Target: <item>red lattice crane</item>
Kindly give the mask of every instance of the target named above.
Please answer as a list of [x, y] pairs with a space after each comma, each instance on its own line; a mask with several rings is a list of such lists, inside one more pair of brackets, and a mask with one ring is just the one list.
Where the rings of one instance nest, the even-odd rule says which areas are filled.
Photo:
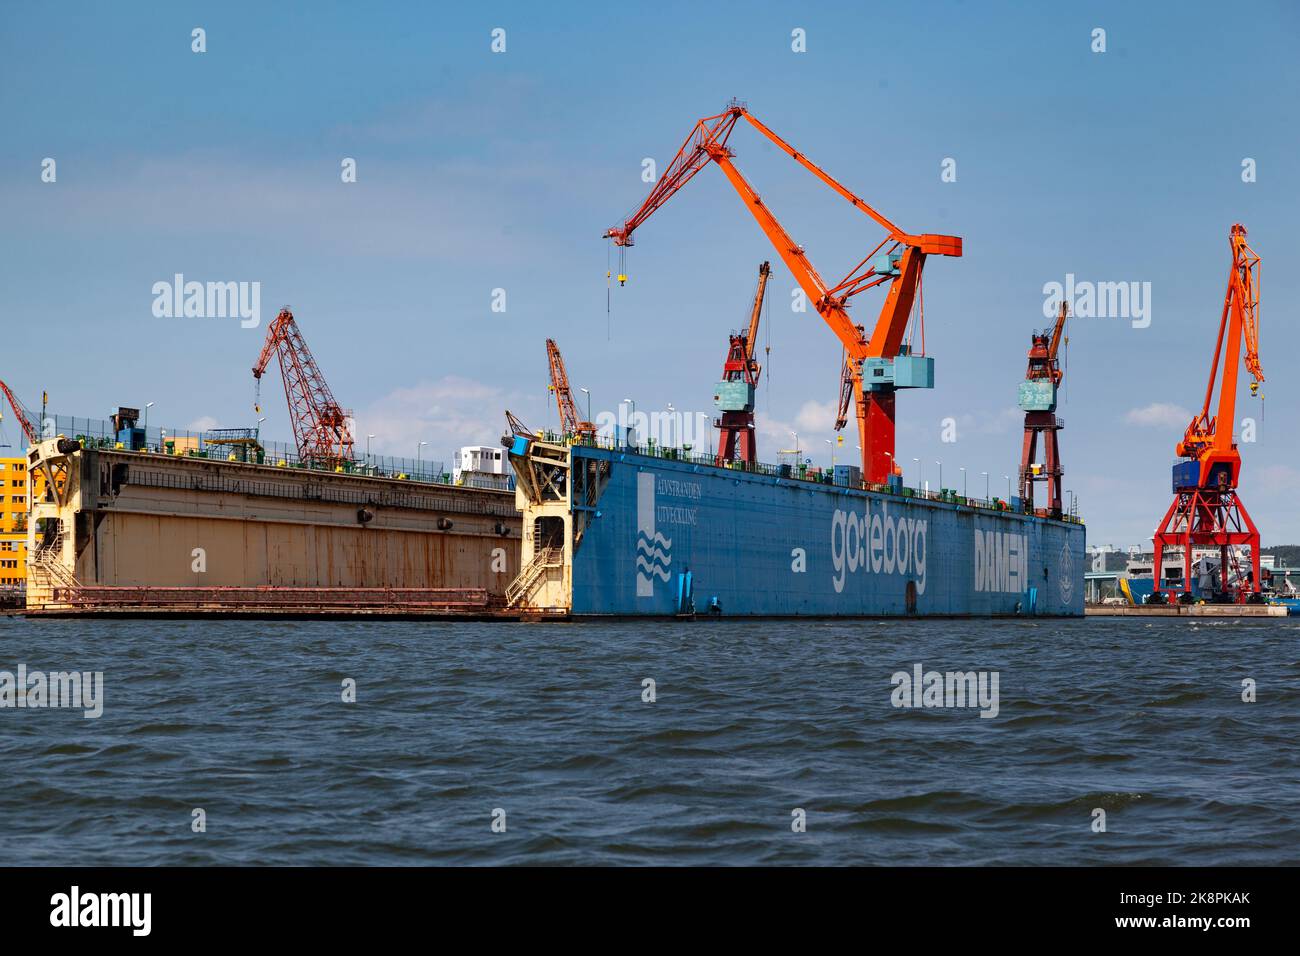
[[[1221, 598], [1234, 598], [1229, 570], [1236, 570], [1236, 601], [1260, 601], [1260, 535], [1236, 493], [1242, 461], [1233, 435], [1239, 366], [1242, 362], [1253, 377], [1250, 390], [1253, 397], [1264, 379], [1259, 357], [1259, 284], [1260, 258], [1246, 242], [1246, 227], [1235, 223], [1230, 230], [1231, 264], [1215, 349], [1203, 406], [1176, 447], [1176, 455], [1188, 459], [1172, 466], [1173, 500], [1154, 536], [1154, 601], [1162, 603], [1167, 598], [1162, 588], [1162, 561], [1165, 548], [1181, 548], [1184, 565], [1184, 600], [1192, 600], [1191, 583], [1194, 547], [1219, 547], [1218, 583], [1213, 589]], [[1241, 574], [1235, 548], [1244, 545], [1250, 548], [1252, 569], [1248, 577]], [[1210, 415], [1216, 381], [1220, 380], [1216, 414]], [[1218, 379], [1220, 355], [1223, 359], [1222, 378]]]
[[[1060, 518], [1062, 514], [1063, 476], [1058, 434], [1064, 423], [1055, 415], [1058, 391], [1064, 372], [1058, 357], [1068, 313], [1068, 304], [1062, 301], [1054, 327], [1032, 334], [1026, 376], [1019, 389], [1018, 404], [1025, 413], [1022, 455], [1019, 477], [1020, 493], [1024, 508], [1028, 511], [1034, 511], [1034, 485], [1040, 481], [1047, 483], [1047, 512], [1050, 517]], [[1036, 462], [1039, 437], [1043, 438], [1044, 462]]]
[[732, 334], [721, 380], [715, 388], [714, 400], [722, 414], [714, 422], [719, 431], [717, 463], [737, 461], [752, 465], [757, 462], [754, 422], [755, 394], [761, 372], [761, 365], [753, 358], [771, 264], [765, 261], [758, 268], [758, 281], [747, 330]]
[[594, 440], [596, 429], [593, 423], [579, 419], [564, 363], [558, 346], [554, 340], [547, 338], [546, 343], [550, 373], [550, 390], [554, 393], [559, 411], [562, 432], [567, 436], [572, 436], [583, 442], [590, 442]]
[[[719, 166], [818, 312], [843, 345], [850, 363], [861, 443], [863, 477], [869, 483], [884, 483], [892, 472], [895, 443], [895, 389], [906, 387], [933, 387], [933, 360], [925, 357], [921, 284], [922, 269], [929, 254], [961, 256], [963, 240], [953, 236], [906, 233], [822, 170], [749, 113], [745, 105], [733, 100], [722, 113], [699, 120], [642, 205], [622, 224], [603, 234], [620, 247], [631, 246], [634, 231], [711, 161]], [[863, 257], [841, 282], [829, 286], [731, 161], [734, 155], [726, 142], [741, 118], [839, 195], [885, 230], [887, 237]], [[889, 291], [869, 338], [852, 320], [847, 310], [853, 296], [887, 282]], [[913, 356], [908, 331], [914, 307], [921, 336], [921, 353]]]
[[351, 413], [339, 406], [308, 348], [291, 311], [286, 306], [268, 328], [266, 340], [256, 365], [252, 369], [260, 393], [260, 381], [272, 356], [278, 357], [298, 453], [301, 459], [307, 462], [337, 467], [354, 459], [354, 441], [350, 424]]
[[12, 409], [24, 436], [30, 445], [36, 445], [40, 440], [40, 433], [35, 424], [33, 413], [22, 404], [4, 382], [0, 380], [0, 388]]

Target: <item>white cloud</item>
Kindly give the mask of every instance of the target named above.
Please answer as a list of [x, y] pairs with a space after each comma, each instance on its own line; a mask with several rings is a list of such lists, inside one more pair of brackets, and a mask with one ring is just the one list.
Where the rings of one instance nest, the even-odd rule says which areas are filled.
[[497, 445], [506, 429], [504, 411], [508, 407], [518, 411], [510, 402], [520, 397], [495, 386], [456, 376], [446, 376], [435, 381], [397, 389], [354, 413], [356, 449], [364, 455], [367, 434], [376, 436], [370, 440], [371, 453], [415, 459], [419, 442], [427, 443], [420, 452], [422, 459], [440, 461], [448, 468], [454, 452], [463, 445]]
[[1144, 426], [1163, 426], [1173, 427], [1186, 426], [1193, 416], [1192, 412], [1179, 405], [1171, 403], [1156, 402], [1142, 407], [1129, 410], [1125, 416], [1126, 423]]
[[193, 432], [205, 432], [220, 427], [219, 421], [211, 416], [203, 416], [185, 425], [187, 430]]
[[830, 401], [821, 403], [809, 400], [803, 403], [798, 412], [795, 420], [796, 430], [819, 433], [828, 432], [832, 430], [838, 409], [838, 402]]
[[1291, 494], [1300, 483], [1300, 470], [1284, 464], [1275, 464], [1256, 469], [1244, 468], [1242, 481], [1246, 491], [1252, 486], [1268, 493]]
[[1014, 406], [1005, 406], [992, 413], [975, 414], [967, 413], [956, 416], [957, 430], [958, 437], [968, 433], [981, 434], [999, 434], [1023, 427], [1024, 419], [1024, 411]]

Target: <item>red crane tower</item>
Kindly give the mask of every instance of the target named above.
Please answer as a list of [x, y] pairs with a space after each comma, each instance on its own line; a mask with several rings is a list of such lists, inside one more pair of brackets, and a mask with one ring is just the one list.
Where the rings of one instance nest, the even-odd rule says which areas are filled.
[[305, 342], [291, 311], [285, 306], [268, 328], [266, 341], [256, 364], [252, 370], [260, 392], [260, 381], [272, 356], [278, 355], [299, 458], [307, 462], [337, 467], [354, 459], [354, 441], [349, 420], [352, 414], [339, 406]]
[[[1024, 508], [1031, 512], [1034, 507], [1034, 484], [1040, 480], [1048, 483], [1047, 510], [1050, 517], [1060, 518], [1062, 513], [1062, 487], [1063, 477], [1058, 438], [1063, 422], [1055, 416], [1058, 388], [1064, 375], [1058, 356], [1068, 313], [1068, 304], [1062, 301], [1054, 328], [1032, 333], [1026, 376], [1019, 388], [1018, 405], [1025, 412], [1023, 449], [1019, 476], [1020, 493]], [[1045, 462], [1037, 463], [1037, 445], [1040, 434], [1043, 440]]]
[[590, 442], [594, 440], [596, 429], [593, 423], [579, 419], [564, 363], [558, 346], [554, 340], [547, 338], [546, 343], [550, 373], [550, 390], [554, 393], [558, 406], [562, 431], [566, 437], [571, 436], [583, 442]]
[[[920, 290], [922, 270], [929, 254], [961, 256], [963, 243], [959, 237], [904, 232], [750, 114], [745, 105], [733, 100], [722, 113], [699, 120], [647, 198], [625, 222], [603, 234], [620, 247], [631, 246], [634, 231], [709, 162], [717, 163], [814, 306], [842, 344], [852, 365], [852, 384], [861, 439], [863, 477], [870, 483], [884, 483], [892, 472], [895, 443], [895, 389], [910, 387], [933, 387], [933, 360], [924, 356], [923, 304]], [[828, 285], [732, 162], [734, 153], [726, 143], [738, 120], [743, 118], [775, 145], [888, 233], [837, 285]], [[881, 312], [869, 338], [853, 322], [847, 310], [852, 296], [887, 282], [889, 287]], [[913, 354], [908, 331], [914, 306], [921, 335], [921, 354]]]
[[30, 445], [36, 445], [40, 440], [40, 434], [33, 420], [33, 414], [15, 396], [6, 383], [0, 380], [0, 388], [14, 412], [15, 417], [23, 434]]
[[759, 279], [746, 332], [733, 333], [729, 338], [729, 348], [721, 380], [715, 389], [714, 400], [722, 414], [715, 422], [720, 431], [717, 464], [738, 460], [753, 465], [757, 460], [754, 426], [755, 393], [762, 367], [753, 357], [771, 263], [764, 261], [758, 268]]
[[[1174, 499], [1154, 535], [1154, 602], [1164, 603], [1168, 596], [1162, 589], [1162, 563], [1164, 548], [1181, 547], [1184, 566], [1184, 601], [1192, 600], [1191, 579], [1194, 547], [1218, 546], [1220, 553], [1218, 595], [1231, 597], [1230, 567], [1238, 574], [1237, 602], [1260, 601], [1260, 534], [1237, 495], [1241, 458], [1232, 435], [1239, 368], [1245, 341], [1244, 365], [1253, 378], [1249, 391], [1255, 396], [1264, 378], [1258, 352], [1258, 322], [1260, 257], [1247, 245], [1245, 226], [1235, 223], [1230, 229], [1231, 266], [1203, 409], [1190, 423], [1175, 453], [1188, 460], [1174, 464], [1172, 472]], [[1236, 546], [1250, 547], [1252, 569], [1249, 580], [1244, 580], [1237, 562]], [[1221, 353], [1224, 359], [1216, 415], [1210, 413]]]

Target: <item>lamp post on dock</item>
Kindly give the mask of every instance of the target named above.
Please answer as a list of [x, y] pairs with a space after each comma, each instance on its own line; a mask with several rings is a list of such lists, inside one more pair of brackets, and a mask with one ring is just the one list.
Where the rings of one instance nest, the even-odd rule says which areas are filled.
[[1004, 475], [1004, 478], [1007, 480], [1008, 484], [1007, 504], [1010, 505], [1011, 491], [1011, 479], [1009, 475]]
[[145, 446], [148, 447], [148, 419], [149, 409], [156, 403], [151, 401], [151, 402], [146, 403], [144, 411]]
[[367, 441], [366, 450], [366, 454], [367, 466], [369, 466], [371, 461], [370, 454], [370, 443], [373, 438], [376, 437], [374, 434], [368, 434], [366, 437]]
[[589, 389], [580, 386], [580, 391], [586, 395], [587, 413], [586, 422], [592, 422], [591, 411], [591, 395]]
[[985, 472], [981, 472], [981, 476], [985, 477], [986, 483], [986, 489], [985, 502], [987, 503], [989, 499], [989, 473]]
[[636, 410], [634, 400], [630, 398], [624, 398], [622, 403], [630, 406], [630, 410], [625, 436], [625, 444], [629, 445], [633, 444], [630, 440], [632, 436], [634, 427]]
[[417, 444], [417, 457], [416, 462], [417, 466], [416, 470], [417, 476], [420, 471], [421, 456], [422, 448], [429, 443], [422, 441]]
[[942, 464], [941, 460], [936, 460], [939, 470], [938, 475], [939, 473], [938, 481], [940, 494], [942, 495], [943, 491], [942, 470]]
[[962, 474], [963, 482], [963, 499], [967, 498], [967, 469], [963, 467], [958, 468]]

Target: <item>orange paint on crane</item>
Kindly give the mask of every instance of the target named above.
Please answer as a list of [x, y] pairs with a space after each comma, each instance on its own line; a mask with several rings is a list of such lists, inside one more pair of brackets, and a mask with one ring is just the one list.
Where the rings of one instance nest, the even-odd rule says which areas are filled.
[[[633, 245], [632, 233], [709, 162], [717, 163], [816, 309], [841, 342], [852, 365], [853, 385], [862, 450], [863, 478], [870, 483], [884, 483], [894, 470], [894, 386], [863, 388], [862, 363], [867, 358], [897, 358], [915, 305], [924, 343], [923, 320], [919, 292], [923, 268], [928, 255], [962, 255], [961, 237], [906, 233], [750, 114], [745, 106], [733, 100], [722, 113], [699, 120], [645, 201], [623, 224], [603, 234], [622, 247]], [[765, 137], [887, 232], [887, 236], [836, 285], [828, 286], [806, 256], [732, 162], [734, 154], [726, 143], [738, 120], [742, 117]], [[883, 283], [890, 283], [886, 299], [869, 339], [846, 312], [851, 297]], [[891, 259], [891, 268], [879, 273], [876, 269], [882, 253]]]

